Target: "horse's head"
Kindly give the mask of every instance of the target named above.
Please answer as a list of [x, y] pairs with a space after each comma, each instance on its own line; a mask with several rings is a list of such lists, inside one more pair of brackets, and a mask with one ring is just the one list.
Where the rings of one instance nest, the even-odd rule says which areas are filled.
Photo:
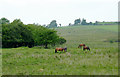
[[63, 48], [65, 52], [67, 51], [67, 47], [66, 47], [64, 48]]
[[86, 46], [83, 46], [84, 49]]
[[86, 46], [84, 43], [83, 46]]

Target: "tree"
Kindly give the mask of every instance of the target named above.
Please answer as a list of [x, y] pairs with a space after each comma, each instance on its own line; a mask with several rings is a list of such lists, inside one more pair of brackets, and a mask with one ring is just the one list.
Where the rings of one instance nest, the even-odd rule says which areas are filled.
[[0, 20], [0, 24], [9, 24], [10, 23], [8, 19], [4, 18], [1, 18]]
[[80, 17], [79, 19], [77, 19], [74, 21], [74, 25], [80, 24], [81, 22]]
[[3, 24], [2, 27], [2, 44], [3, 48], [14, 48], [22, 46], [28, 46], [30, 48], [34, 46], [45, 46], [43, 47], [48, 48], [48, 45], [55, 46], [57, 44], [62, 44], [66, 41], [65, 40], [63, 37], [62, 39], [57, 35], [57, 31], [53, 30], [55, 29], [51, 29], [41, 26], [42, 25], [30, 24], [26, 25], [22, 23], [20, 19], [15, 19], [12, 23], [8, 24]]
[[33, 44], [30, 43], [33, 43], [32, 33], [31, 32], [28, 28], [28, 26], [23, 24], [20, 20], [21, 19], [17, 19], [15, 20], [11, 23], [9, 24], [4, 24], [2, 25], [3, 29], [2, 27], [3, 34], [2, 32], [3, 39], [2, 37], [3, 45], [3, 47], [8, 47], [6, 48], [11, 47], [16, 47], [25, 46], [25, 45], [29, 47], [32, 47]]
[[53, 28], [57, 27], [57, 25], [56, 20], [54, 20], [50, 22], [49, 27], [49, 28]]
[[58, 25], [61, 27], [61, 24]]
[[58, 40], [59, 36], [57, 35], [56, 31], [49, 29], [46, 30], [44, 30], [43, 33], [43, 37], [41, 38], [43, 38], [41, 42], [42, 42], [42, 44], [46, 47], [44, 48], [48, 48], [49, 43], [51, 45], [55, 44]]
[[95, 25], [98, 25], [98, 21], [95, 21]]
[[68, 26], [72, 26], [72, 24], [70, 22]]
[[67, 42], [66, 41], [63, 37], [62, 37], [60, 37], [58, 43], [61, 45]]
[[83, 17], [81, 24], [82, 25], [86, 25], [87, 23], [85, 19]]
[[46, 27], [45, 23], [44, 25], [41, 26]]
[[[31, 25], [31, 29], [33, 36], [35, 44], [36, 45], [41, 46], [45, 46], [43, 47], [48, 48], [48, 45], [56, 46], [55, 45], [58, 41], [59, 40], [59, 36], [58, 36], [56, 31], [55, 30], [46, 28], [42, 26], [39, 26]], [[29, 24], [29, 26], [30, 26], [30, 25]]]
[[[32, 34], [31, 31], [28, 29], [28, 26], [23, 24], [23, 22], [22, 23], [20, 19], [17, 19], [15, 20], [11, 23], [14, 26], [13, 31], [14, 33], [18, 34], [15, 37], [17, 37], [17, 40], [20, 40], [20, 42], [19, 41], [15, 41], [18, 42], [20, 46], [25, 45], [29, 47], [33, 47], [31, 46], [31, 43], [33, 43], [33, 37], [32, 37]], [[15, 31], [14, 31], [15, 30]], [[21, 40], [20, 39], [21, 39]]]
[[90, 22], [89, 25], [92, 25], [92, 22]]

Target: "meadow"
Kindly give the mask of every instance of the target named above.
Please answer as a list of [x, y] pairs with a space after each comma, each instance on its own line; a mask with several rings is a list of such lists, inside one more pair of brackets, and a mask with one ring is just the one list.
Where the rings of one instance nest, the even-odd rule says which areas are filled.
[[[49, 48], [50, 49], [46, 49], [38, 47], [28, 48], [29, 47], [10, 48], [3, 48], [2, 51], [2, 75], [118, 75], [118, 41], [117, 43], [118, 37], [118, 26], [116, 25], [110, 25], [104, 26], [106, 25], [100, 26], [94, 26], [90, 25], [92, 26], [76, 26], [62, 27], [56, 28], [54, 29], [58, 31], [58, 35], [59, 35], [65, 38], [67, 41], [65, 44], [57, 46], [56, 47], [68, 47], [67, 52], [64, 53], [64, 52], [55, 53], [55, 47]], [[84, 43], [88, 46], [89, 46], [91, 50], [89, 51], [83, 51], [83, 49], [78, 48], [78, 46], [80, 43]]]

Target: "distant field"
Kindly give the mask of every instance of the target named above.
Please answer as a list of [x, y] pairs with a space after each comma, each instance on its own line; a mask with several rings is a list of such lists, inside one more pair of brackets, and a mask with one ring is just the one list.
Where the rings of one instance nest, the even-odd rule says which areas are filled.
[[118, 25], [107, 25], [109, 26], [104, 25], [102, 26], [96, 26], [94, 27], [101, 29], [99, 28], [111, 31], [118, 32]]
[[[117, 75], [118, 73], [118, 42], [116, 42], [118, 38], [117, 25], [112, 25], [114, 26], [82, 26], [66, 27], [62, 27], [54, 29], [57, 30], [59, 35], [63, 37], [67, 40], [66, 44], [59, 46], [56, 47], [62, 47], [66, 46], [68, 49], [66, 53], [54, 53], [55, 49], [54, 48], [48, 49], [40, 49], [39, 47], [29, 48], [25, 47], [13, 48], [8, 48], [1, 50], [3, 51], [2, 60], [3, 58], [2, 65], [3, 63], [2, 71], [3, 75]], [[77, 48], [80, 43], [84, 43], [91, 48], [91, 51], [84, 51], [81, 49]]]
[[78, 44], [83, 43], [84, 43], [89, 46], [93, 48], [98, 48], [103, 47], [101, 48], [106, 47], [104, 48], [108, 47], [109, 47], [109, 48], [114, 46], [113, 44], [116, 44], [117, 45], [115, 42], [112, 44], [110, 43], [108, 42], [113, 41], [117, 41], [118, 39], [118, 29], [117, 25], [110, 26], [106, 25], [108, 26], [77, 26], [71, 27], [73, 26], [67, 27], [58, 28], [55, 30], [57, 30], [59, 35], [67, 39], [67, 43], [65, 45], [68, 47], [72, 47], [74, 48], [78, 46]]

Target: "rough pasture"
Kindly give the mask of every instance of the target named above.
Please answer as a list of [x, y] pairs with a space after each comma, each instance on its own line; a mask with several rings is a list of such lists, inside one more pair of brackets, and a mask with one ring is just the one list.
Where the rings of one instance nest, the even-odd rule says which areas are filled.
[[[67, 48], [68, 48], [66, 53], [62, 53], [62, 52], [57, 53], [53, 52], [56, 50], [54, 48], [48, 49], [38, 48], [40, 47], [29, 48], [25, 47], [4, 49], [2, 51], [2, 65], [3, 63], [2, 71], [3, 75], [117, 75], [118, 73], [118, 43], [113, 40], [117, 40], [118, 36], [118, 32], [115, 31], [110, 29], [103, 29], [96, 26], [76, 26], [74, 27], [68, 27], [56, 28], [56, 31], [57, 29], [59, 35], [64, 37], [65, 39], [66, 37], [67, 43], [58, 47], [62, 47], [67, 46]], [[83, 51], [83, 49], [78, 48], [78, 46], [80, 43], [80, 42], [84, 43], [90, 47], [91, 49], [91, 51]], [[117, 27], [116, 24], [115, 26], [111, 26], [113, 27]], [[114, 42], [109, 42], [112, 40]], [[102, 26], [105, 27], [107, 26]], [[103, 42], [106, 41], [108, 42]]]

